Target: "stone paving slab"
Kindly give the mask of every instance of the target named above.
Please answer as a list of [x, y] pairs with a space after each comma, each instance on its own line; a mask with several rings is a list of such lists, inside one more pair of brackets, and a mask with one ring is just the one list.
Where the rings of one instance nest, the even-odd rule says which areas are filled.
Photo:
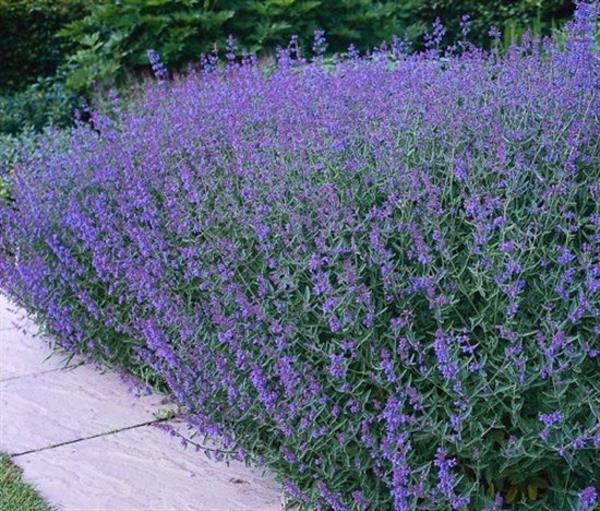
[[26, 314], [10, 302], [5, 296], [0, 293], [0, 331], [8, 330], [23, 326], [32, 326], [31, 321], [27, 318]]
[[[47, 338], [39, 336], [35, 337], [28, 331], [19, 330], [13, 328], [0, 330], [0, 381], [29, 375], [36, 373], [56, 370], [67, 367], [65, 358], [50, 351], [51, 343]], [[72, 361], [69, 366], [78, 365], [79, 361]]]
[[[163, 397], [154, 395], [137, 398], [128, 394], [123, 382], [113, 373], [102, 374], [91, 366], [81, 366], [68, 371], [47, 372], [0, 382], [0, 449], [11, 454], [37, 449], [147, 422], [155, 419], [154, 412], [160, 408]], [[25, 427], [32, 433], [27, 434]]]
[[281, 509], [281, 495], [278, 486], [271, 480], [237, 462], [233, 462], [228, 466], [224, 463], [210, 460], [202, 453], [182, 449], [177, 440], [153, 426], [145, 426], [90, 440], [17, 457], [12, 460], [24, 469], [24, 478], [33, 483], [45, 499], [64, 511], [222, 511], [229, 510], [275, 511]]

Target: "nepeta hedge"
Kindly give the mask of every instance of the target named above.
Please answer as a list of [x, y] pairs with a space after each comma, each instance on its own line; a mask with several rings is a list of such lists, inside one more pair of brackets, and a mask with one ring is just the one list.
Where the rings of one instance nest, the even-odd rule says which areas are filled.
[[525, 42], [504, 54], [481, 51], [463, 41], [443, 54], [436, 46], [443, 29], [437, 26], [424, 53], [405, 56], [398, 43], [361, 58], [355, 54], [332, 65], [322, 62], [323, 36], [316, 34], [316, 55], [307, 62], [292, 45], [278, 54], [278, 68], [267, 73], [251, 60], [206, 61], [202, 71], [170, 79], [154, 53], [149, 53], [159, 80], [147, 84], [144, 97], [123, 108], [115, 96], [111, 114], [92, 113], [92, 125], [80, 124], [65, 140], [48, 131], [34, 152], [21, 154], [7, 179], [11, 197], [0, 206], [0, 284], [3, 290], [35, 314], [68, 350], [121, 366], [168, 388], [198, 433], [223, 436], [225, 456], [258, 460], [282, 477], [288, 496], [303, 509], [436, 510], [461, 509], [592, 510], [600, 483], [600, 333], [599, 316], [600, 64], [592, 43], [599, 4], [581, 3], [564, 39]]

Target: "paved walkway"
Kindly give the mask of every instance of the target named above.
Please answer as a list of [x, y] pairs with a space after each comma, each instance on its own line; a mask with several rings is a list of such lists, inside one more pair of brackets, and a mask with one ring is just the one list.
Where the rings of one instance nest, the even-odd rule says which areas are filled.
[[[14, 463], [22, 468], [24, 479], [33, 484], [47, 501], [61, 511], [229, 511], [240, 510], [269, 511], [282, 510], [280, 491], [274, 480], [237, 462], [226, 464], [213, 461], [192, 448], [182, 449], [180, 442], [157, 427], [161, 411], [166, 412], [169, 406], [161, 395], [151, 395], [138, 398], [131, 394], [121, 379], [114, 373], [100, 371], [75, 359], [65, 367], [65, 360], [51, 350], [49, 340], [34, 337], [35, 327], [0, 294], [0, 450], [10, 454]], [[170, 426], [184, 430], [182, 425], [170, 420]]]

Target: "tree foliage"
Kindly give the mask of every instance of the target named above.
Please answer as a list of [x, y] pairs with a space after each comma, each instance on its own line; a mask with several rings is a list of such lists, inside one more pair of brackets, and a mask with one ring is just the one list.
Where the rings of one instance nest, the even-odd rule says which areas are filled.
[[19, 90], [24, 88], [39, 76], [47, 76], [53, 74], [58, 66], [63, 62], [65, 53], [71, 50], [69, 39], [55, 39], [55, 33], [65, 24], [84, 15], [89, 4], [88, 0], [0, 0], [0, 53], [1, 57], [0, 74], [0, 90]]

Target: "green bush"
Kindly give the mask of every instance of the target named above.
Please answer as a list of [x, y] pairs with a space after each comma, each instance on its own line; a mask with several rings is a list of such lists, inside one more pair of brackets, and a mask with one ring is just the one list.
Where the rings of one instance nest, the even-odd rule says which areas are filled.
[[232, 33], [239, 41], [241, 47], [256, 53], [272, 52], [276, 46], [287, 45], [292, 35], [299, 35], [301, 45], [308, 46], [315, 30], [325, 29], [331, 50], [345, 50], [351, 42], [362, 48], [371, 47], [390, 37], [395, 32], [408, 32], [414, 37], [424, 28], [418, 23], [409, 26], [410, 13], [416, 9], [419, 1], [405, 2], [401, 8], [393, 1], [347, 0], [336, 2], [317, 0], [267, 0], [253, 1], [225, 0], [201, 3], [197, 0], [157, 0], [150, 2], [139, 0], [124, 0], [118, 3], [102, 2], [93, 6], [85, 18], [71, 22], [59, 34], [75, 45], [78, 50], [69, 57], [70, 72], [67, 85], [74, 90], [84, 91], [95, 85], [111, 84], [128, 70], [136, 71], [147, 68], [146, 50], [153, 47], [169, 67], [179, 68], [198, 59], [201, 53], [210, 52], [216, 47], [224, 47], [227, 36]]
[[23, 161], [23, 154], [35, 150], [38, 139], [40, 135], [29, 129], [25, 129], [22, 133], [17, 136], [9, 134], [4, 134], [0, 133], [0, 202], [9, 200], [10, 196], [10, 188], [8, 183], [16, 165]]
[[437, 17], [447, 23], [447, 33], [451, 41], [460, 35], [460, 18], [465, 14], [469, 14], [472, 21], [471, 26], [470, 39], [479, 45], [486, 45], [490, 39], [488, 34], [490, 27], [494, 26], [503, 32], [505, 45], [518, 38], [526, 30], [547, 34], [559, 23], [567, 19], [572, 15], [575, 6], [573, 1], [565, 0], [525, 0], [515, 1], [495, 0], [483, 2], [478, 0], [431, 0], [418, 2], [420, 5], [416, 14], [418, 18], [430, 23]]
[[0, 133], [16, 134], [27, 128], [33, 128], [38, 130], [50, 124], [65, 125], [70, 124], [73, 111], [77, 104], [77, 98], [75, 94], [65, 88], [64, 84], [59, 78], [51, 77], [42, 77], [24, 90], [0, 95]]
[[278, 46], [286, 46], [293, 35], [297, 35], [302, 46], [310, 48], [315, 30], [324, 30], [327, 35], [328, 47], [329, 51], [345, 51], [351, 43], [364, 50], [379, 45], [382, 41], [390, 39], [393, 34], [407, 34], [411, 38], [416, 38], [426, 27], [421, 21], [413, 17], [413, 13], [417, 11], [423, 0], [409, 0], [402, 2], [389, 1], [349, 0], [332, 1], [322, 0], [257, 0], [245, 2], [231, 0], [225, 3], [237, 14], [227, 23], [226, 28], [253, 51], [260, 52], [269, 51]]
[[0, 0], [0, 55], [2, 55], [2, 65], [0, 71], [0, 90], [20, 90], [36, 80], [38, 76], [51, 76], [64, 60], [65, 54], [72, 49], [69, 41], [55, 38], [55, 33], [65, 24], [84, 15], [90, 0]]
[[67, 66], [68, 71], [67, 86], [75, 91], [89, 91], [93, 85], [111, 85], [116, 78], [123, 77], [126, 70], [137, 70], [148, 67], [147, 49], [154, 48], [160, 53], [162, 58], [171, 65], [179, 66], [198, 58], [201, 52], [210, 50], [211, 43], [223, 33], [223, 23], [234, 15], [234, 11], [212, 7], [204, 7], [196, 0], [156, 0], [149, 2], [142, 0], [124, 0], [118, 3], [101, 2], [94, 5], [83, 19], [73, 21], [58, 33], [78, 48], [69, 58]]
[[146, 50], [154, 48], [168, 67], [177, 69], [197, 60], [201, 53], [224, 47], [227, 35], [234, 34], [240, 47], [259, 54], [270, 53], [278, 46], [285, 46], [293, 35], [297, 35], [301, 48], [310, 48], [313, 33], [318, 29], [326, 31], [329, 51], [345, 51], [351, 43], [364, 51], [398, 35], [420, 45], [421, 37], [438, 16], [447, 24], [448, 41], [456, 40], [461, 34], [460, 19], [465, 14], [471, 14], [471, 38], [480, 45], [489, 41], [488, 31], [493, 24], [503, 30], [510, 41], [531, 26], [538, 32], [548, 32], [554, 22], [564, 19], [572, 13], [574, 3], [568, 0], [501, 2], [492, 2], [436, 0], [381, 1], [361, 0], [217, 0], [209, 3], [196, 0], [123, 0], [117, 3], [104, 1], [95, 4], [84, 18], [72, 22], [60, 31], [61, 35], [78, 49], [69, 57], [70, 71], [67, 85], [75, 90], [84, 91], [95, 85], [110, 85], [130, 71], [139, 71], [147, 66]]
[[[572, 13], [574, 2], [566, 0], [533, 0], [480, 2], [475, 0], [410, 0], [399, 2], [388, 0], [217, 0], [206, 2], [198, 0], [131, 0], [91, 2], [87, 0], [0, 0], [0, 53], [4, 56], [0, 89], [9, 90], [21, 89], [41, 76], [50, 76], [69, 56], [68, 86], [77, 91], [87, 91], [99, 82], [111, 84], [127, 70], [138, 70], [147, 65], [146, 50], [153, 47], [168, 66], [178, 68], [196, 60], [200, 53], [209, 51], [216, 45], [223, 47], [226, 35], [234, 34], [241, 46], [258, 53], [272, 50], [279, 45], [286, 45], [292, 35], [298, 35], [303, 46], [308, 47], [313, 33], [317, 28], [326, 31], [330, 51], [343, 51], [352, 43], [363, 49], [375, 46], [397, 34], [416, 42], [438, 16], [447, 24], [449, 39], [455, 39], [460, 31], [459, 21], [462, 15], [469, 13], [472, 19], [471, 36], [478, 44], [487, 42], [489, 26], [496, 25], [511, 39], [529, 26], [544, 33]], [[58, 30], [63, 37], [55, 37]]]

